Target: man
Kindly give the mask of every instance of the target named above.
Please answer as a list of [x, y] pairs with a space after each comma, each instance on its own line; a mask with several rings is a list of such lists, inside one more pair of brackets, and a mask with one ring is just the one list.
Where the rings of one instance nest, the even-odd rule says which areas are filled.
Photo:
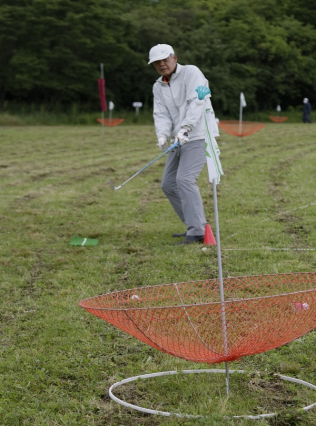
[[303, 123], [312, 123], [312, 122], [309, 117], [311, 110], [311, 104], [309, 102], [308, 98], [304, 98], [303, 101], [304, 105], [303, 106]]
[[[159, 44], [150, 49], [148, 65], [152, 63], [160, 76], [153, 87], [154, 101], [154, 119], [159, 148], [163, 151], [168, 150], [168, 140], [179, 142], [179, 147], [168, 153], [163, 175], [161, 187], [180, 219], [186, 225], [186, 232], [182, 234], [173, 234], [174, 237], [185, 237], [179, 244], [189, 244], [203, 241], [204, 237], [206, 222], [202, 199], [196, 181], [201, 172], [206, 161], [204, 113], [207, 100], [207, 106], [211, 108], [209, 99], [199, 100], [196, 91], [198, 86], [208, 86], [208, 82], [200, 70], [196, 67], [191, 65], [183, 66], [177, 63], [177, 57], [172, 47], [166, 44]], [[218, 130], [215, 120], [215, 116], [213, 113], [216, 132], [213, 136], [218, 136]]]

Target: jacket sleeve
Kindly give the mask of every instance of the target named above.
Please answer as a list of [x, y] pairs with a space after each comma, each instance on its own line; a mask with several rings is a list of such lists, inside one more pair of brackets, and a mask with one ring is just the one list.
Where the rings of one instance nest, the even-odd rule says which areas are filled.
[[167, 140], [170, 136], [173, 128], [173, 123], [168, 110], [165, 104], [160, 92], [154, 84], [153, 90], [154, 100], [154, 110], [153, 114], [157, 138], [161, 137], [165, 137]]
[[190, 66], [188, 73], [186, 77], [186, 92], [187, 96], [186, 100], [187, 104], [187, 110], [186, 115], [184, 119], [181, 123], [181, 127], [186, 127], [191, 131], [197, 124], [201, 119], [204, 111], [206, 107], [206, 98], [202, 101], [199, 100], [196, 90], [198, 86], [202, 85], [208, 87], [208, 82], [202, 73], [198, 68], [194, 66]]

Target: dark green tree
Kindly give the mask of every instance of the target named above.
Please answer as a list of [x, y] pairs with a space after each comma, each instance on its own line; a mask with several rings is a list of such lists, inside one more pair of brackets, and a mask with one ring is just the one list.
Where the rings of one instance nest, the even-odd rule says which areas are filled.
[[96, 80], [100, 77], [100, 63], [104, 64], [108, 100], [113, 100], [117, 107], [132, 108], [132, 101], [141, 101], [151, 107], [152, 103], [152, 86], [157, 76], [153, 66], [147, 66], [149, 48], [158, 43], [169, 43], [175, 48], [180, 64], [196, 64], [209, 80], [216, 111], [236, 116], [241, 90], [245, 93], [249, 110], [263, 110], [273, 108], [279, 103], [283, 106], [300, 104], [305, 95], [312, 100], [316, 98], [316, 27], [315, 23], [316, 3], [312, 0], [266, 0], [262, 2], [251, 0], [180, 0], [169, 1], [133, 0], [0, 0], [0, 107], [7, 101], [44, 103], [50, 109], [57, 103], [68, 107], [73, 102], [89, 105], [91, 109], [98, 109], [99, 104]]

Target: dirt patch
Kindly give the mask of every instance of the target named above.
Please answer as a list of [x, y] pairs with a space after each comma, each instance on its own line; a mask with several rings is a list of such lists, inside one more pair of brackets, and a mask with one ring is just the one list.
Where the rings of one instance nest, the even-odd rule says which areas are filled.
[[[139, 426], [137, 425], [155, 426], [161, 424], [161, 416], [152, 416], [154, 415], [144, 413], [140, 414], [139, 412], [125, 408], [124, 411], [126, 412], [120, 412], [120, 417], [119, 424], [126, 426]], [[119, 398], [127, 402], [140, 406], [148, 407], [148, 402], [144, 402], [142, 394], [138, 388], [138, 384], [134, 383], [130, 383], [128, 386], [124, 386], [120, 388], [115, 389], [114, 394]], [[113, 403], [112, 406], [114, 409], [111, 414], [111, 418], [107, 417], [107, 419], [113, 421], [115, 418], [115, 413], [118, 413], [118, 409], [119, 405], [117, 403]], [[104, 401], [112, 400], [108, 397], [104, 396]], [[112, 424], [111, 422], [106, 424]]]
[[272, 410], [276, 410], [280, 411], [289, 405], [295, 405], [297, 401], [296, 391], [290, 390], [286, 386], [285, 382], [276, 376], [271, 376], [271, 378], [267, 378], [255, 377], [249, 380], [248, 385], [249, 391], [257, 394], [260, 406], [266, 406], [270, 405]]

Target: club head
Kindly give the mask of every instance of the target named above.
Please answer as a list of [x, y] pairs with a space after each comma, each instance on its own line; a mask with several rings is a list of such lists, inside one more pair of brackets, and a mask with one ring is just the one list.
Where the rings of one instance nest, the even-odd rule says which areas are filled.
[[109, 182], [112, 187], [114, 190], [118, 190], [121, 186], [121, 184], [119, 187], [115, 187], [109, 178]]

